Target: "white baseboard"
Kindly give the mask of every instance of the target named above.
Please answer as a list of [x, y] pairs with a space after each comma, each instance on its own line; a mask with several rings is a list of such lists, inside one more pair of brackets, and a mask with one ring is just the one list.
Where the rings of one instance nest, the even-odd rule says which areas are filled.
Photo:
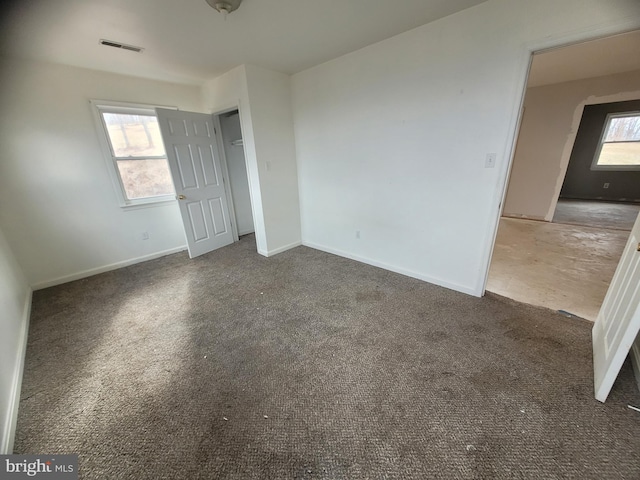
[[297, 241], [281, 247], [271, 250], [266, 251], [265, 253], [260, 252], [258, 252], [267, 257], [270, 257], [291, 249], [301, 245], [303, 244], [299, 241]]
[[481, 296], [472, 288], [430, 276], [392, 265], [365, 257], [353, 254], [329, 247], [311, 242], [303, 240], [302, 244], [308, 247], [350, 259], [387, 270], [410, 277], [414, 278], [443, 287], [477, 297]]
[[638, 389], [640, 390], [640, 336], [637, 337], [630, 350], [630, 354], [632, 362], [634, 374], [638, 385]]
[[9, 402], [7, 416], [7, 423], [0, 439], [0, 454], [11, 454], [13, 451], [18, 413], [26, 350], [32, 299], [32, 290], [29, 290], [25, 300], [23, 311], [22, 326], [20, 334], [19, 345], [14, 370]]
[[548, 222], [551, 220], [547, 220], [545, 217], [533, 215], [529, 215], [513, 213], [504, 213], [503, 211], [502, 217], [519, 219], [530, 220]]
[[114, 270], [135, 264], [158, 258], [183, 251], [187, 249], [187, 245], [178, 247], [135, 258], [130, 259], [87, 270], [49, 280], [37, 283], [32, 286], [33, 290], [37, 290], [50, 287], [77, 280], [98, 274]]

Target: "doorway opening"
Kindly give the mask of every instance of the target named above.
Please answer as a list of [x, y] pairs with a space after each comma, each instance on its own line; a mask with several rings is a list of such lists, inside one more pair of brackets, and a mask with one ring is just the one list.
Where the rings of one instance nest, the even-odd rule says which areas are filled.
[[234, 213], [237, 235], [242, 236], [254, 233], [255, 229], [252, 211], [252, 207], [244, 147], [239, 111], [235, 110], [218, 115], [221, 133], [222, 149], [221, 153], [224, 157], [229, 178], [229, 189]]
[[[640, 100], [640, 59], [635, 53], [640, 47], [640, 32], [636, 31], [533, 54], [522, 118], [486, 287], [488, 291], [524, 302], [553, 309], [595, 321], [640, 207], [640, 181], [633, 175], [640, 175], [640, 171], [619, 171], [615, 180], [602, 180], [602, 174], [610, 176], [613, 172], [592, 170], [593, 153], [579, 175], [574, 172], [577, 158], [590, 154], [578, 151], [584, 115], [608, 105]], [[599, 182], [601, 188], [593, 194], [576, 194], [574, 186], [597, 187]], [[602, 124], [595, 138], [595, 148], [601, 140]], [[614, 194], [619, 186], [625, 192]], [[583, 132], [586, 138], [594, 133]]]

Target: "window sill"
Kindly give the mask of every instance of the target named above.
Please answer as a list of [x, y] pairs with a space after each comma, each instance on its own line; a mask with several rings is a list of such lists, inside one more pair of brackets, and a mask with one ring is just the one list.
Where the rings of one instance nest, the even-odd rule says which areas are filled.
[[156, 207], [161, 207], [166, 206], [178, 203], [174, 196], [169, 197], [163, 197], [162, 199], [158, 199], [146, 201], [140, 201], [135, 203], [121, 204], [120, 208], [125, 211]]

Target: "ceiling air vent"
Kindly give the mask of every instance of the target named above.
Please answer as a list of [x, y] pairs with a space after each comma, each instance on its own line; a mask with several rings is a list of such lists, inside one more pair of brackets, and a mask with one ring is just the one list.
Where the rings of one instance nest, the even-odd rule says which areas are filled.
[[135, 52], [140, 53], [144, 50], [144, 48], [125, 44], [118, 42], [104, 39], [100, 39], [99, 44], [107, 46]]

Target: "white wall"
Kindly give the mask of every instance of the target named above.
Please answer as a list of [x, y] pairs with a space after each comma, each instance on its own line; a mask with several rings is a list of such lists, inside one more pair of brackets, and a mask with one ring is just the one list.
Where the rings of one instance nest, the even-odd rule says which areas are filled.
[[264, 217], [269, 254], [274, 254], [301, 244], [301, 234], [298, 183], [291, 100], [290, 76], [251, 65], [246, 65], [247, 87], [252, 119], [258, 171], [261, 187]]
[[0, 454], [11, 453], [16, 422], [28, 326], [31, 296], [31, 289], [8, 244], [1, 229], [0, 231], [0, 381]]
[[239, 111], [243, 137], [258, 252], [266, 256], [273, 255], [300, 244], [300, 220], [293, 126], [291, 106], [290, 76], [250, 65], [242, 65], [219, 77], [207, 81], [203, 87], [203, 96], [207, 110], [215, 113], [237, 107]]
[[[174, 202], [157, 207], [124, 210], [119, 207], [99, 142], [89, 100], [93, 98], [107, 100], [176, 106], [182, 109], [201, 111], [200, 88], [146, 80], [51, 64], [21, 61], [7, 61], [3, 66], [4, 75], [0, 103], [0, 206], [0, 224], [4, 226], [7, 238], [30, 283], [36, 288], [58, 283], [129, 262], [184, 248], [185, 240], [178, 208]], [[141, 240], [143, 230], [149, 233], [149, 240]]]
[[239, 66], [220, 76], [209, 80], [202, 87], [203, 102], [208, 112], [215, 113], [231, 110], [237, 108], [239, 112], [246, 161], [252, 210], [258, 254], [269, 256], [263, 210], [262, 196], [256, 149], [255, 144], [252, 117], [248, 95], [246, 73], [245, 66]]
[[[640, 26], [640, 3], [633, 0], [492, 0], [292, 76], [303, 244], [353, 258], [476, 295], [483, 292], [531, 51]], [[497, 152], [497, 168], [484, 169], [485, 154]]]
[[530, 218], [551, 221], [553, 216], [566, 171], [584, 107], [587, 104], [621, 101], [640, 98], [640, 71], [541, 86], [528, 89], [525, 98], [525, 110], [522, 121], [505, 204], [504, 215]]

